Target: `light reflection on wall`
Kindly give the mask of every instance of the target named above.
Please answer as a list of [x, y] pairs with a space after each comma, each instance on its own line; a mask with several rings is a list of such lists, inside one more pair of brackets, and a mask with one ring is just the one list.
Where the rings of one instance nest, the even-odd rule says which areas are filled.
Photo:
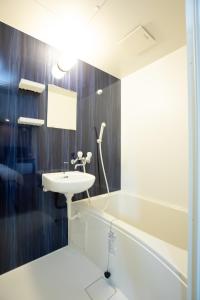
[[6, 86], [8, 85], [16, 79], [14, 75], [7, 71], [6, 68], [1, 60], [0, 61], [0, 86]]

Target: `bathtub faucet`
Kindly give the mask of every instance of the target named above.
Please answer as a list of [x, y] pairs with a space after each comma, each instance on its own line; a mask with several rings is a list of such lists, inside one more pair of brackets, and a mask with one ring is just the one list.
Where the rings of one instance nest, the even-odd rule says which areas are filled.
[[77, 158], [71, 160], [71, 164], [74, 165], [75, 165], [74, 168], [76, 171], [77, 167], [83, 167], [84, 173], [85, 171], [85, 166], [86, 164], [91, 162], [92, 154], [91, 152], [87, 152], [87, 153], [86, 157], [83, 156], [83, 152], [82, 151], [78, 151], [77, 154]]

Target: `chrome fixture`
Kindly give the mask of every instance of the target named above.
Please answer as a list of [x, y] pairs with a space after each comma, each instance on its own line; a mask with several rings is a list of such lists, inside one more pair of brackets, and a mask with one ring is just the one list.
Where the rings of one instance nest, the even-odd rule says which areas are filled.
[[[76, 159], [72, 159], [71, 162], [72, 165], [75, 165], [74, 168], [76, 171], [77, 167], [81, 167], [83, 168], [83, 172], [86, 173], [86, 167], [85, 167], [88, 162], [88, 165], [91, 161], [92, 156], [92, 152], [87, 152], [86, 157], [83, 156], [83, 152], [82, 151], [78, 151], [77, 153], [77, 157]], [[90, 200], [90, 195], [88, 190], [86, 190], [87, 195]]]
[[82, 151], [78, 151], [77, 153], [77, 157], [76, 159], [72, 159], [71, 162], [72, 165], [74, 165], [74, 169], [77, 169], [77, 167], [83, 167], [84, 173], [85, 171], [85, 166], [88, 162], [88, 165], [91, 161], [92, 156], [92, 152], [87, 152], [86, 157], [83, 156], [83, 152]]

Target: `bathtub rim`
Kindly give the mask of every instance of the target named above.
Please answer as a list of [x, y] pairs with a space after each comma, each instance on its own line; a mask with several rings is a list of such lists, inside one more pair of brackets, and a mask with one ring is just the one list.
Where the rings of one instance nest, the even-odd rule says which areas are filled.
[[[178, 205], [174, 205], [168, 202], [169, 203], [165, 202], [167, 203], [158, 200], [146, 197], [124, 190], [116, 190], [118, 191], [111, 192], [110, 191], [109, 196], [120, 195], [126, 195], [131, 197], [136, 198], [145, 202], [149, 202], [153, 204], [156, 204], [160, 206], [174, 210], [179, 211], [188, 215], [188, 209], [187, 209], [184, 207]], [[107, 194], [109, 193], [105, 193], [100, 195], [90, 197], [91, 200], [95, 200], [97, 198], [103, 198], [109, 195]], [[79, 201], [85, 202], [89, 201], [89, 198], [84, 198], [86, 199], [77, 200], [73, 202], [81, 202]]]
[[[127, 236], [132, 240], [142, 247], [164, 266], [187, 287], [187, 272], [184, 272], [181, 268], [174, 264], [173, 263], [171, 258], [163, 256], [161, 251], [157, 247], [155, 250], [155, 241], [161, 244], [161, 249], [163, 245], [164, 246], [170, 247], [173, 251], [177, 251], [181, 253], [186, 257], [185, 261], [187, 266], [187, 251], [164, 241], [129, 224], [117, 218], [97, 207], [90, 206], [88, 203], [90, 200], [93, 201], [98, 198], [101, 198], [107, 196], [107, 193], [102, 195], [96, 196], [89, 198], [84, 199], [73, 202], [72, 206], [76, 209], [76, 206], [82, 210], [83, 212], [95, 217], [102, 221], [109, 226], [112, 221], [113, 223], [112, 228], [116, 227], [119, 231]], [[124, 192], [120, 190], [120, 191], [110, 193], [110, 196], [118, 194], [125, 194], [133, 196], [132, 194]], [[147, 238], [148, 242], [144, 239]], [[177, 208], [172, 207], [176, 210]], [[187, 271], [187, 267], [185, 268]]]

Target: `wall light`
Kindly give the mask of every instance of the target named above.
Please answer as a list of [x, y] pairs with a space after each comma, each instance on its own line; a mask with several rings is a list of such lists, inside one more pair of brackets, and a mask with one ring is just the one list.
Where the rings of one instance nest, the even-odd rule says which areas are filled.
[[58, 62], [58, 67], [60, 70], [61, 71], [66, 72], [70, 70], [77, 62], [77, 59], [75, 55], [71, 53], [67, 53], [67, 54], [61, 56]]
[[69, 71], [77, 62], [77, 59], [74, 54], [73, 56], [71, 53], [67, 53], [67, 54], [61, 56], [58, 61], [57, 64], [54, 65], [52, 69], [52, 74], [55, 78], [60, 79], [65, 75], [65, 73]]
[[52, 73], [53, 77], [58, 78], [56, 79], [61, 79], [63, 76], [64, 78], [65, 72], [61, 71], [57, 64], [55, 64], [52, 68]]

